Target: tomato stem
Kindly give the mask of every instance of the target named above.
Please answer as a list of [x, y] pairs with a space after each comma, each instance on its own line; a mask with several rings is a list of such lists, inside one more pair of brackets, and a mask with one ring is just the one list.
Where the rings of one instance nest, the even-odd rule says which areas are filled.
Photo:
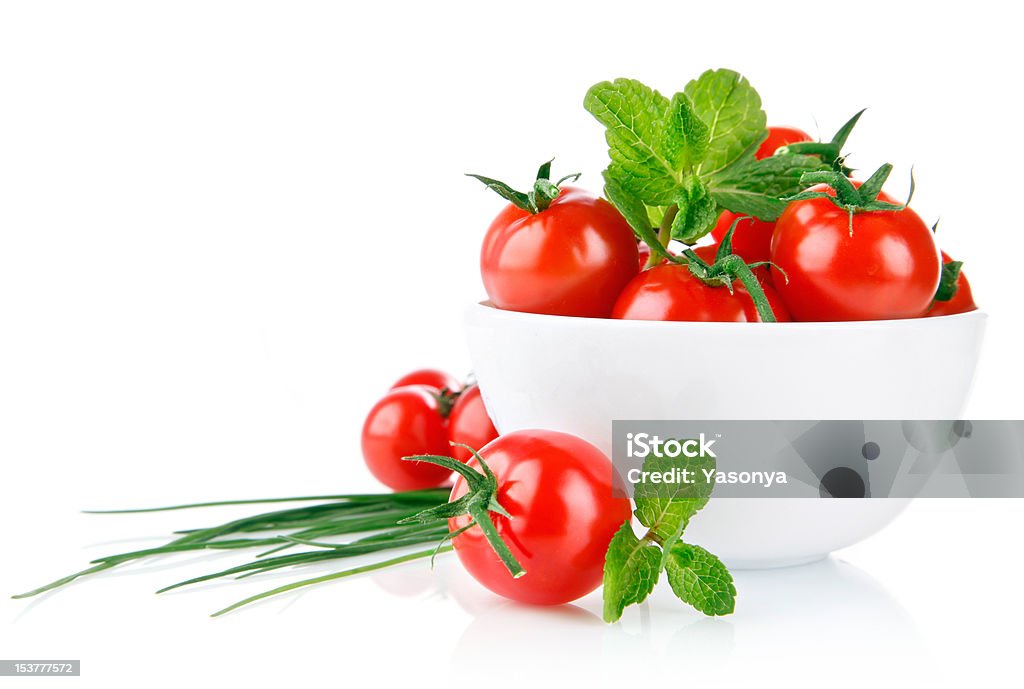
[[578, 179], [581, 173], [574, 173], [563, 177], [554, 183], [550, 181], [550, 173], [553, 159], [540, 165], [534, 182], [529, 192], [521, 192], [498, 180], [480, 175], [469, 173], [465, 175], [475, 178], [481, 182], [517, 207], [532, 214], [537, 214], [547, 209], [550, 205], [561, 193], [560, 186], [565, 181]]
[[497, 478], [476, 450], [465, 444], [451, 443], [456, 446], [469, 450], [480, 466], [480, 470], [451, 458], [435, 455], [420, 455], [402, 458], [407, 461], [422, 461], [450, 469], [461, 475], [466, 481], [468, 491], [462, 497], [422, 511], [398, 523], [431, 522], [441, 517], [448, 518], [469, 514], [473, 523], [479, 527], [493, 550], [514, 578], [522, 577], [526, 572], [501, 537], [490, 516], [492, 512], [509, 519], [510, 515], [497, 499], [498, 484]]
[[762, 287], [746, 263], [738, 256], [733, 254], [717, 262], [721, 264], [724, 269], [737, 277], [747, 290], [762, 321], [768, 323], [773, 323], [777, 321]]

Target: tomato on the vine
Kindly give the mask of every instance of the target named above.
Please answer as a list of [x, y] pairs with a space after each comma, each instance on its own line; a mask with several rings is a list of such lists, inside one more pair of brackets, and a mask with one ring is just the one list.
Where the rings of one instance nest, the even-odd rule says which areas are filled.
[[870, 198], [861, 198], [860, 184], [837, 176], [836, 183], [840, 185], [847, 207], [841, 208], [830, 199], [838, 194], [830, 185], [817, 185], [802, 194], [808, 197], [791, 202], [777, 221], [771, 244], [771, 262], [788, 275], [788, 281], [775, 278], [774, 283], [793, 318], [802, 321], [833, 321], [903, 319], [924, 316], [936, 292], [941, 272], [939, 254], [930, 229], [912, 209], [899, 207], [890, 197], [877, 192], [888, 173], [886, 169], [879, 182], [869, 185], [876, 193]]
[[714, 239], [719, 242], [724, 238], [737, 218], [741, 218], [737, 224], [732, 238], [733, 252], [748, 262], [766, 262], [770, 260], [770, 251], [772, 235], [775, 227], [775, 222], [761, 220], [756, 218], [730, 212], [726, 210], [722, 212], [711, 233]]
[[[617, 300], [611, 317], [615, 319], [682, 321], [762, 322], [750, 292], [737, 280], [732, 283], [732, 292], [723, 285], [713, 286], [706, 284], [693, 274], [687, 266], [678, 264], [656, 266], [644, 271], [630, 282]], [[790, 316], [775, 290], [770, 285], [761, 285], [777, 322], [790, 321]]]
[[[935, 301], [930, 308], [926, 315], [930, 317], [935, 316], [952, 315], [976, 310], [977, 306], [974, 301], [970, 285], [965, 274], [960, 270], [956, 280], [956, 291], [952, 298], [944, 301]], [[953, 261], [943, 250], [941, 257], [944, 266]]]
[[[601, 583], [606, 551], [615, 532], [632, 517], [630, 499], [613, 494], [613, 465], [599, 449], [574, 435], [547, 430], [524, 430], [506, 434], [484, 447], [479, 453], [497, 479], [496, 501], [508, 512], [511, 518], [491, 512], [487, 515], [506, 545], [525, 571], [525, 575], [515, 579], [497, 555], [482, 529], [474, 526], [454, 537], [453, 543], [460, 562], [475, 579], [499, 595], [527, 604], [554, 605], [570, 602], [594, 590]], [[454, 502], [469, 491], [465, 477], [458, 476], [449, 501]], [[454, 532], [470, 524], [469, 514], [450, 518], [449, 529]], [[480, 468], [475, 459], [468, 464]]]
[[[710, 244], [692, 248], [693, 250], [701, 259], [710, 264], [715, 262], [720, 245], [718, 244]], [[759, 265], [750, 268], [752, 272], [763, 288], [772, 286], [772, 278], [767, 265]], [[752, 263], [757, 262], [768, 262], [768, 257], [760, 259], [752, 259], [738, 252], [733, 246], [733, 252], [745, 260]], [[778, 301], [777, 293], [773, 291], [770, 293], [765, 291], [774, 309], [775, 302]]]
[[621, 288], [639, 271], [636, 239], [629, 225], [612, 205], [577, 188], [567, 187], [559, 188], [548, 180], [549, 164], [539, 170], [535, 190], [530, 195], [512, 191], [507, 186], [488, 178], [479, 178], [511, 202], [493, 221], [483, 241], [480, 264], [484, 287], [491, 301], [497, 308], [542, 314], [606, 318]]
[[763, 159], [772, 156], [778, 148], [794, 143], [813, 141], [812, 137], [802, 130], [790, 127], [776, 127], [768, 127], [768, 136], [755, 153], [756, 159]]
[[457, 392], [461, 387], [461, 383], [455, 378], [446, 372], [436, 369], [421, 369], [410, 372], [398, 379], [391, 387], [391, 389], [413, 385], [423, 385], [434, 388], [439, 391], [446, 389], [453, 392]]
[[[448, 437], [451, 442], [467, 445], [475, 449], [481, 448], [494, 439], [498, 437], [498, 433], [491, 420], [486, 409], [478, 385], [471, 385], [464, 389], [457, 398], [448, 416]], [[466, 461], [473, 455], [465, 447], [453, 446], [450, 451], [451, 456], [462, 461]]]
[[449, 455], [449, 444], [445, 420], [440, 411], [437, 389], [425, 386], [405, 386], [390, 391], [373, 406], [364, 423], [361, 436], [362, 452], [368, 468], [377, 479], [394, 490], [416, 490], [444, 485], [450, 477], [451, 471], [428, 463], [403, 461], [404, 457], [423, 454]]

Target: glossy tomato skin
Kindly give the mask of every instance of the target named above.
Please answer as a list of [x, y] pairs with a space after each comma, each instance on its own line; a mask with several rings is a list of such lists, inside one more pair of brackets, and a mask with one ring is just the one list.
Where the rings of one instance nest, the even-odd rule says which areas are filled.
[[[711, 287], [700, 282], [685, 265], [659, 265], [651, 268], [638, 275], [623, 291], [612, 312], [611, 318], [637, 320], [744, 322], [760, 322], [761, 319], [747, 290], [738, 282], [733, 282], [733, 294], [724, 286]], [[791, 321], [789, 313], [773, 288], [768, 285], [761, 285], [778, 322]]]
[[[760, 220], [752, 217], [748, 217], [738, 223], [732, 239], [733, 252], [741, 257], [748, 263], [769, 261], [771, 242], [776, 222]], [[712, 231], [713, 238], [718, 242], [722, 241], [736, 219], [744, 216], [727, 211], [723, 211]]]
[[422, 454], [449, 455], [449, 448], [446, 424], [440, 413], [436, 389], [425, 386], [406, 386], [390, 391], [372, 408], [364, 423], [361, 436], [362, 453], [367, 466], [375, 477], [390, 488], [397, 491], [423, 489], [444, 485], [450, 477], [450, 471], [432, 464], [402, 461], [403, 457]]
[[[486, 409], [478, 386], [472, 384], [461, 393], [452, 408], [448, 418], [448, 435], [451, 442], [464, 444], [478, 450], [491, 441], [498, 437], [498, 433], [491, 420]], [[451, 456], [464, 462], [471, 458], [472, 453], [462, 447], [450, 447]]]
[[[800, 321], [842, 321], [916, 318], [923, 316], [932, 302], [941, 274], [940, 256], [931, 231], [913, 210], [860, 212], [853, 215], [853, 236], [849, 232], [849, 214], [826, 199], [811, 199], [790, 203], [777, 222], [772, 241], [772, 262], [788, 274], [788, 283], [776, 275], [775, 285], [794, 319]], [[892, 202], [892, 198], [882, 194], [879, 199]], [[811, 190], [830, 191], [827, 187], [819, 186]]]
[[[616, 531], [631, 517], [631, 504], [627, 498], [613, 496], [613, 468], [610, 461], [598, 448], [575, 436], [555, 431], [521, 430], [499, 437], [479, 452], [498, 479], [497, 501], [512, 515], [511, 519], [491, 513], [492, 522], [527, 574], [514, 580], [478, 528], [472, 528], [454, 538], [453, 545], [462, 565], [477, 580], [496, 594], [527, 604], [556, 605], [570, 602], [594, 590], [602, 581], [605, 552]], [[450, 499], [455, 500], [467, 492], [464, 478], [457, 478]], [[449, 526], [453, 531], [469, 524], [468, 515], [450, 519]]]
[[[930, 317], [936, 316], [951, 315], [973, 311], [977, 309], [969, 283], [965, 274], [961, 270], [957, 282], [957, 291], [952, 299], [945, 302], [935, 301], [926, 315]], [[950, 263], [952, 260], [945, 252], [941, 252], [942, 264]]]
[[401, 387], [413, 385], [424, 385], [438, 390], [447, 389], [451, 391], [458, 391], [461, 387], [461, 383], [455, 378], [449, 374], [443, 371], [435, 369], [418, 369], [407, 374], [398, 379], [391, 387], [392, 390]]
[[571, 187], [563, 187], [561, 193], [546, 210], [533, 214], [509, 204], [494, 220], [485, 237], [481, 253], [481, 273], [486, 291], [492, 303], [502, 309], [543, 314], [606, 318], [621, 288], [639, 271], [637, 243], [633, 232], [617, 210], [606, 201]]
[[813, 140], [810, 135], [800, 129], [788, 127], [768, 127], [768, 137], [760, 146], [755, 154], [756, 159], [763, 159], [772, 156], [778, 148], [794, 143], [803, 142], [809, 142]]

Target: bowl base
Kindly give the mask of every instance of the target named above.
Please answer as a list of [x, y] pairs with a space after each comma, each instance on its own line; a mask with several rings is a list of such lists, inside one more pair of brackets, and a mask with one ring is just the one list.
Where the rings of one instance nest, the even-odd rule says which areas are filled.
[[728, 568], [738, 570], [761, 570], [785, 568], [805, 565], [821, 561], [828, 557], [830, 553], [822, 553], [809, 556], [794, 558], [765, 559], [761, 558], [753, 559], [729, 558], [723, 559]]

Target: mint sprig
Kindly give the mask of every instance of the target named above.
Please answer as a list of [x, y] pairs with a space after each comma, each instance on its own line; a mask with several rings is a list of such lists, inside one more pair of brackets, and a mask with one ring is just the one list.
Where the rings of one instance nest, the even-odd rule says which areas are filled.
[[724, 615], [733, 612], [737, 592], [727, 568], [717, 557], [700, 547], [682, 542], [681, 537], [691, 518], [708, 503], [714, 483], [705, 479], [709, 470], [713, 476], [716, 467], [715, 458], [706, 454], [690, 459], [671, 459], [650, 454], [645, 460], [642, 472], [663, 472], [677, 468], [685, 472], [689, 482], [668, 483], [641, 482], [634, 487], [635, 517], [648, 531], [639, 537], [628, 520], [613, 537], [607, 552], [604, 570], [604, 618], [606, 622], [617, 622], [626, 607], [643, 602], [654, 589], [663, 570], [678, 598], [706, 615]]
[[776, 219], [785, 207], [784, 197], [800, 192], [800, 177], [804, 172], [829, 169], [820, 156], [784, 153], [758, 161], [754, 152], [767, 136], [766, 121], [759, 95], [746, 79], [732, 70], [709, 70], [670, 98], [636, 80], [624, 79], [598, 83], [588, 90], [583, 106], [606, 128], [610, 162], [604, 173], [606, 195], [625, 217], [637, 235], [652, 247], [652, 262], [671, 239], [693, 244], [710, 231], [723, 209], [768, 220]]

